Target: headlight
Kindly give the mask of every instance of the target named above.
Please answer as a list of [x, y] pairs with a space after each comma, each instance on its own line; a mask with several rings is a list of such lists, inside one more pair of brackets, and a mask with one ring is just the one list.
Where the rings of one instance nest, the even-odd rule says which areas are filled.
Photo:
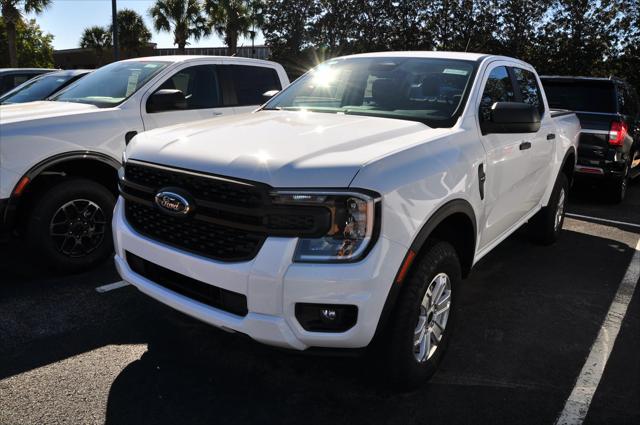
[[379, 224], [379, 196], [373, 193], [351, 192], [277, 191], [272, 194], [272, 203], [283, 205], [294, 205], [323, 206], [331, 212], [331, 224], [326, 235], [316, 238], [300, 238], [294, 256], [294, 262], [346, 262], [355, 261], [363, 257], [375, 241]]

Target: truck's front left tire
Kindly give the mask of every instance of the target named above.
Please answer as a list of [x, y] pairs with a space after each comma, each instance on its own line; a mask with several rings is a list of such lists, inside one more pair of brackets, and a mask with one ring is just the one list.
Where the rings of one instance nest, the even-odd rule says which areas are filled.
[[102, 261], [112, 253], [113, 245], [111, 229], [111, 220], [116, 198], [106, 187], [88, 179], [74, 178], [62, 181], [41, 194], [33, 206], [27, 224], [27, 240], [30, 250], [35, 253], [49, 265], [59, 270], [70, 272], [77, 272], [91, 267]]
[[414, 266], [409, 278], [405, 281], [397, 303], [386, 347], [388, 351], [388, 368], [391, 380], [396, 387], [403, 389], [412, 389], [427, 381], [435, 372], [444, 354], [451, 332], [457, 290], [461, 280], [461, 266], [456, 252], [452, 245], [446, 242], [434, 242], [429, 245], [424, 253]]

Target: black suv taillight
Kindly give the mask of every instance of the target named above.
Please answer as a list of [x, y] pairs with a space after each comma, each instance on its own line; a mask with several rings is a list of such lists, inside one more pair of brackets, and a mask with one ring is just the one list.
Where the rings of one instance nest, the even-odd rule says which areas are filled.
[[610, 126], [609, 139], [609, 144], [612, 146], [622, 146], [624, 142], [626, 136], [628, 132], [628, 126], [623, 122], [613, 121]]

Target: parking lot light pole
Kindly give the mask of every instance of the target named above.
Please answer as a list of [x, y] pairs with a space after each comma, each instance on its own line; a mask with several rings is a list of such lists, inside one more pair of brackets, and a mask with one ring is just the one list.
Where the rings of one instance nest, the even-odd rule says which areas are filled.
[[118, 33], [117, 10], [117, 0], [112, 0], [112, 34], [114, 53], [114, 61], [119, 61], [119, 52]]

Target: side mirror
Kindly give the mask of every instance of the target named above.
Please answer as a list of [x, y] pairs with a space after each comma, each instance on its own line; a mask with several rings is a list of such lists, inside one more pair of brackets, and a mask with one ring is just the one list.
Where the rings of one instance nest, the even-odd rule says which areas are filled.
[[279, 93], [279, 90], [272, 90], [265, 92], [262, 94], [263, 102], [266, 102], [278, 93]]
[[161, 89], [152, 94], [147, 101], [146, 109], [148, 113], [177, 110], [182, 110], [187, 108], [187, 104], [185, 96], [182, 91], [175, 89]]
[[538, 109], [534, 106], [529, 104], [517, 102], [497, 102], [492, 105], [490, 112], [490, 120], [482, 123], [481, 128], [483, 134], [500, 133], [534, 133], [538, 131], [541, 125], [541, 119]]

